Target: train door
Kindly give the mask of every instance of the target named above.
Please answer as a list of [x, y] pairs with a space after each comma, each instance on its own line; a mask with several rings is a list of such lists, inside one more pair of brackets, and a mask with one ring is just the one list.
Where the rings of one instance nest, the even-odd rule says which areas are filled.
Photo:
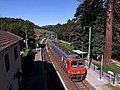
[[71, 68], [70, 69], [71, 65], [70, 67], [71, 63], [69, 59], [67, 61], [67, 75], [70, 76]]
[[62, 65], [63, 60], [63, 56], [61, 54], [60, 56], [60, 64]]
[[67, 74], [67, 60], [63, 57], [62, 63], [62, 67]]

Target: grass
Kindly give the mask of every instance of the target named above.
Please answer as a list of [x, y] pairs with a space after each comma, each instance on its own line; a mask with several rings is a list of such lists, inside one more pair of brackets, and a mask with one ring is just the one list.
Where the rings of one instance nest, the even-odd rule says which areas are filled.
[[35, 27], [34, 31], [40, 31], [42, 33], [49, 33], [49, 31], [44, 29], [36, 29]]
[[[116, 74], [120, 74], [120, 67], [116, 66], [118, 65], [114, 65], [108, 66], [109, 65], [104, 65], [104, 67], [103, 68], [108, 71], [109, 70]], [[105, 70], [105, 72], [106, 72], [106, 71]]]
[[[105, 65], [107, 64], [103, 65], [103, 71], [107, 73], [109, 71], [111, 71], [116, 74], [120, 74], [120, 67], [114, 64], [110, 65]], [[99, 67], [100, 67], [100, 64], [93, 62], [93, 64]]]
[[59, 42], [64, 43], [70, 45], [70, 43], [66, 41], [60, 40], [59, 41]]
[[71, 46], [72, 45], [68, 42], [61, 40], [59, 40], [60, 44], [61, 45], [67, 49], [69, 50], [73, 50], [74, 48], [75, 47]]
[[113, 90], [120, 90], [120, 87], [117, 87], [110, 84], [107, 84], [107, 86], [111, 88]]

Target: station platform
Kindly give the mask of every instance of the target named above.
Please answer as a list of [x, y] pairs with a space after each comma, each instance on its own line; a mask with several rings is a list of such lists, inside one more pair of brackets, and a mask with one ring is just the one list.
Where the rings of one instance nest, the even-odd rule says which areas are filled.
[[113, 79], [115, 78], [112, 76], [110, 76], [110, 74], [103, 72], [100, 80], [100, 69], [96, 66], [92, 64], [91, 64], [89, 69], [88, 70], [87, 77], [86, 75], [86, 80], [97, 90], [113, 90], [111, 88], [106, 85], [109, 84], [110, 84], [116, 87], [120, 88], [120, 84], [117, 80], [117, 78]]
[[23, 78], [22, 78], [19, 90], [46, 90], [45, 82], [43, 72], [42, 63], [43, 65], [41, 54], [41, 52], [37, 52], [35, 55], [34, 61], [31, 62], [30, 65], [27, 76], [23, 76]]
[[112, 90], [107, 86], [105, 85], [109, 83], [109, 81], [102, 77], [102, 79], [100, 79], [100, 75], [90, 68], [89, 67], [86, 79], [96, 90]]

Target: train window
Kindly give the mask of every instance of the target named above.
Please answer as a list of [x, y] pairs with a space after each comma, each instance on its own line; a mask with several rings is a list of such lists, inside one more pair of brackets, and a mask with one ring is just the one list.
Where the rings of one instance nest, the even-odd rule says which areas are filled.
[[78, 67], [81, 68], [85, 67], [84, 66], [84, 63], [79, 62], [79, 63]]
[[78, 65], [77, 61], [72, 61], [71, 64], [72, 69], [73, 68], [77, 68], [78, 66]]
[[83, 68], [84, 67], [84, 63], [77, 61], [72, 61], [71, 63], [71, 67], [74, 68]]
[[65, 65], [66, 61], [63, 56], [63, 62]]

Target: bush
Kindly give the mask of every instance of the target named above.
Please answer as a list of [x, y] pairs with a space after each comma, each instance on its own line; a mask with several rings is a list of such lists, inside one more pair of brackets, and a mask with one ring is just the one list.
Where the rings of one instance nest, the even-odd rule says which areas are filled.
[[26, 57], [28, 54], [30, 50], [31, 49], [25, 48], [23, 51], [23, 57]]
[[[105, 64], [104, 66], [103, 64], [103, 71], [107, 73], [109, 72], [107, 71], [111, 71], [116, 74], [120, 74], [120, 67], [114, 64], [110, 65]], [[100, 64], [94, 62], [93, 64], [100, 68]]]

